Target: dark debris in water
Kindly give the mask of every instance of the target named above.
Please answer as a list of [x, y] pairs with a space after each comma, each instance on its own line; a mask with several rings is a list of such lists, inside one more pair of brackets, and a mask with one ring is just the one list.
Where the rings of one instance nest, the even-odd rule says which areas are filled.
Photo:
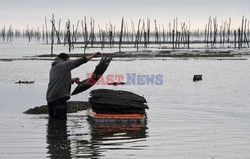
[[[67, 113], [76, 113], [76, 112], [88, 109], [90, 106], [89, 102], [83, 101], [70, 101], [67, 103], [68, 105]], [[48, 109], [47, 105], [41, 105], [43, 106], [38, 106], [34, 108], [31, 108], [24, 112], [26, 114], [48, 114]]]

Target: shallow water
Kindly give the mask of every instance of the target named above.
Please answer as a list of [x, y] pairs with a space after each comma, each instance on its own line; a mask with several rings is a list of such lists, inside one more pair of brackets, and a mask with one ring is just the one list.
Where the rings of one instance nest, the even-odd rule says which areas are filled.
[[[249, 60], [214, 60], [194, 59], [182, 60], [167, 59], [163, 60], [146, 60], [112, 61], [105, 75], [114, 74], [123, 75], [126, 79], [126, 73], [135, 73], [139, 75], [152, 75], [163, 74], [163, 85], [130, 85], [116, 86], [98, 85], [78, 95], [72, 97], [71, 100], [87, 100], [92, 89], [105, 88], [126, 90], [134, 92], [145, 97], [150, 108], [147, 112], [147, 124], [135, 125], [100, 125], [87, 122], [87, 116], [85, 111], [69, 114], [67, 122], [49, 120], [46, 115], [26, 115], [21, 112], [33, 107], [46, 104], [45, 95], [47, 87], [48, 77], [51, 61], [42, 61], [38, 60], [24, 61], [0, 62], [1, 71], [0, 76], [0, 150], [1, 158], [51, 158], [55, 157], [76, 158], [123, 158], [244, 158], [250, 157], [250, 109], [249, 105], [250, 101], [250, 64]], [[87, 73], [91, 73], [97, 64], [96, 60], [90, 62], [72, 71], [73, 76], [85, 79]], [[34, 80], [35, 84], [25, 85], [13, 84], [19, 80]], [[193, 74], [203, 74], [203, 80], [198, 82], [192, 82]]]

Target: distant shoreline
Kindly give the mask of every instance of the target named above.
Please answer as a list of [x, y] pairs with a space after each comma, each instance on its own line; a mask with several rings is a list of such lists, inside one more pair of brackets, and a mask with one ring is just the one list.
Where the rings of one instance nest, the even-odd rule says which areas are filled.
[[[131, 51], [119, 52], [109, 53], [105, 53], [103, 54], [107, 56], [111, 56], [114, 58], [144, 58], [163, 57], [172, 57], [176, 58], [181, 57], [191, 57], [189, 58], [196, 57], [234, 57], [238, 56], [250, 55], [250, 52], [238, 52], [234, 50], [165, 50], [157, 51], [147, 50], [144, 50], [140, 51]], [[88, 53], [84, 54], [82, 53], [72, 53], [74, 54], [68, 53], [70, 56], [71, 57], [80, 57], [83, 55], [91, 55]], [[58, 55], [56, 54], [46, 54], [42, 55], [34, 56], [35, 57], [55, 57]]]
[[[153, 50], [144, 50], [140, 51], [131, 51], [121, 52], [107, 53], [103, 53], [103, 56], [108, 56], [112, 57], [117, 60], [120, 59], [141, 59], [145, 60], [150, 59], [159, 59], [163, 58], [163, 59], [167, 58], [178, 59], [184, 59], [193, 58], [197, 59], [202, 58], [202, 59], [227, 60], [247, 60], [246, 56], [250, 56], [250, 51], [248, 50], [243, 51], [241, 50], [157, 50], [151, 51]], [[25, 56], [22, 58], [4, 58], [0, 59], [0, 61], [9, 62], [9, 61], [18, 60], [53, 60], [58, 54], [44, 54], [40, 55], [30, 56]], [[76, 58], [84, 56], [90, 55], [90, 53], [68, 53], [71, 58]]]
[[[250, 52], [239, 52], [232, 50], [167, 50], [155, 51], [149, 50], [146, 50], [142, 51], [128, 51], [124, 52], [104, 53], [105, 56], [110, 56], [114, 58], [140, 58], [144, 59], [151, 58], [200, 58], [205, 58], [222, 57], [220, 58], [227, 57], [241, 57], [245, 56], [250, 55]], [[87, 54], [75, 53], [73, 54], [69, 53], [70, 57], [81, 57], [84, 55], [89, 55], [91, 54]], [[46, 55], [39, 55], [35, 57], [55, 57], [58, 55], [56, 54], [52, 54], [54, 55], [48, 54], [44, 54]]]

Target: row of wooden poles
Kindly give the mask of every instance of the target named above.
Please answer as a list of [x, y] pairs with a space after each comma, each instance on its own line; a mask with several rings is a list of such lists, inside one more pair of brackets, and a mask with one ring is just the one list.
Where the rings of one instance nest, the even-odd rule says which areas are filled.
[[[138, 51], [140, 47], [163, 47], [168, 44], [168, 48], [177, 49], [190, 48], [190, 44], [204, 44], [208, 48], [216, 48], [216, 44], [220, 44], [220, 47], [232, 47], [240, 49], [245, 47], [249, 47], [249, 40], [250, 36], [249, 21], [243, 15], [241, 25], [236, 29], [231, 27], [231, 19], [223, 21], [219, 25], [217, 18], [213, 18], [209, 17], [208, 23], [205, 25], [205, 29], [201, 30], [194, 30], [190, 31], [190, 21], [188, 25], [184, 22], [179, 23], [177, 18], [174, 19], [173, 23], [169, 23], [167, 27], [158, 24], [156, 20], [150, 22], [150, 19], [142, 20], [141, 19], [135, 24], [131, 19], [130, 25], [122, 18], [120, 27], [118, 28], [110, 22], [107, 24], [105, 29], [101, 28], [100, 25], [96, 25], [94, 19], [91, 17], [88, 23], [86, 16], [83, 21], [78, 21], [76, 25], [71, 23], [69, 19], [65, 25], [65, 29], [61, 29], [61, 20], [58, 21], [57, 28], [56, 25], [56, 21], [53, 14], [49, 24], [45, 16], [45, 23], [40, 31], [38, 26], [36, 30], [30, 29], [28, 25], [25, 30], [21, 31], [17, 29], [14, 30], [11, 24], [8, 29], [4, 26], [1, 32], [0, 38], [2, 38], [3, 42], [11, 42], [13, 39], [22, 37], [27, 38], [29, 42], [34, 39], [37, 41], [42, 41], [48, 44], [51, 43], [51, 55], [53, 52], [54, 43], [67, 45], [70, 53], [76, 44], [80, 44], [84, 46], [84, 53], [87, 48], [99, 47], [103, 49], [103, 48], [107, 47], [111, 48], [118, 47], [121, 53], [121, 49], [127, 47], [134, 47]], [[229, 44], [229, 46], [225, 46], [225, 44]], [[154, 26], [153, 29], [150, 27]]]
[[[210, 45], [213, 46], [217, 43], [219, 42], [219, 43], [224, 45], [226, 43], [234, 43], [234, 48], [238, 47], [239, 49], [242, 48], [243, 48], [243, 44], [246, 44], [249, 49], [249, 22], [243, 15], [242, 19], [242, 23], [240, 27], [236, 29], [232, 30], [231, 29], [231, 19], [230, 17], [228, 21], [223, 21], [220, 27], [218, 25], [217, 19], [216, 17], [212, 19], [213, 18], [209, 17], [209, 21], [207, 25], [206, 23], [205, 30], [205, 37], [204, 41], [208, 44], [212, 44]], [[232, 37], [233, 37], [233, 39], [229, 39]], [[218, 38], [219, 35], [219, 40]]]

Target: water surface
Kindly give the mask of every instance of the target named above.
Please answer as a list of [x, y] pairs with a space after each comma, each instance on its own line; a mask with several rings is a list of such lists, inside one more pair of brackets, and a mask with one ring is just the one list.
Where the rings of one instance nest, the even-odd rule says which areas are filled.
[[[48, 77], [51, 61], [30, 60], [26, 61], [20, 60], [8, 62], [0, 62], [1, 71], [0, 76], [0, 150], [1, 158], [51, 158], [55, 157], [92, 158], [145, 158], [249, 158], [250, 154], [250, 106], [250, 81], [250, 64], [249, 60], [236, 61], [226, 60], [211, 60], [197, 59], [179, 60], [146, 60], [112, 61], [105, 75], [112, 74], [126, 75], [126, 73], [135, 73], [139, 75], [152, 75], [163, 74], [163, 85], [136, 85], [108, 86], [98, 85], [82, 93], [71, 98], [71, 100], [88, 100], [89, 92], [94, 89], [103, 88], [127, 90], [144, 96], [148, 102], [150, 108], [147, 112], [147, 123], [137, 125], [109, 125], [95, 124], [88, 122], [86, 112], [84, 111], [68, 115], [68, 121], [57, 121], [49, 120], [47, 115], [26, 115], [21, 112], [33, 107], [46, 104], [45, 95], [48, 81]], [[74, 77], [86, 78], [86, 73], [92, 72], [97, 64], [97, 61], [91, 61], [71, 72]], [[13, 84], [19, 80], [34, 80], [35, 84], [27, 85]], [[203, 80], [198, 82], [192, 82], [193, 74], [203, 74]]]

